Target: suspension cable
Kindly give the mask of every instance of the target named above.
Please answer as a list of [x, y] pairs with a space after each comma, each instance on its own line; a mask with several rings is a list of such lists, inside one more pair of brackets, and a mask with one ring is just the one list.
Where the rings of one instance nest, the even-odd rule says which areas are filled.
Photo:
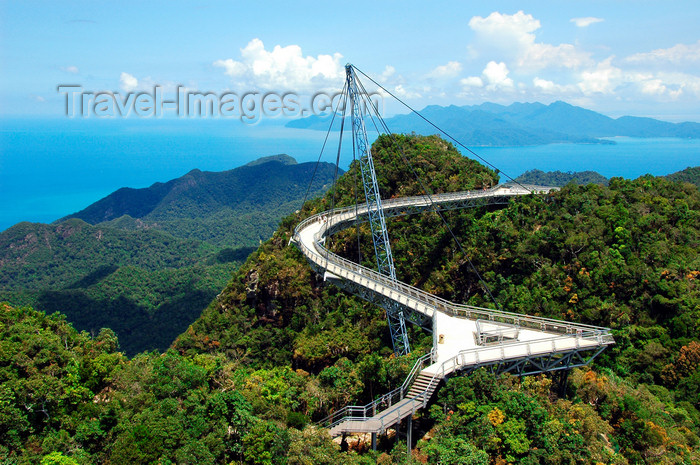
[[[315, 164], [313, 173], [310, 181], [308, 185], [301, 205], [300, 210], [302, 209], [306, 202], [312, 186], [315, 177], [330, 134], [340, 102], [340, 100], [336, 103], [336, 107], [333, 111], [331, 121], [323, 142], [317, 161]], [[342, 93], [346, 93], [346, 83], [343, 87]], [[336, 169], [337, 172], [337, 166]]]
[[[347, 106], [347, 95], [350, 93], [348, 88], [348, 92], [344, 93], [346, 102], [343, 106], [343, 112], [342, 114], [340, 132], [336, 160], [335, 172], [333, 182], [331, 194], [331, 212], [335, 211], [335, 199], [338, 175], [344, 128]], [[330, 250], [330, 235], [326, 235], [328, 243], [326, 248]], [[325, 268], [327, 269], [328, 265], [328, 256], [326, 253], [326, 264]], [[324, 227], [328, 228], [328, 221]], [[330, 217], [330, 214], [326, 220], [327, 222]], [[348, 87], [345, 85], [344, 90]]]
[[492, 164], [454, 137], [439, 127], [434, 123], [420, 113], [373, 79], [361, 70], [353, 65], [353, 68], [395, 99], [430, 125], [439, 131], [454, 142], [484, 163], [503, 175], [511, 181], [516, 184], [527, 190], [531, 190], [534, 194], [534, 190], [529, 189], [515, 179]]

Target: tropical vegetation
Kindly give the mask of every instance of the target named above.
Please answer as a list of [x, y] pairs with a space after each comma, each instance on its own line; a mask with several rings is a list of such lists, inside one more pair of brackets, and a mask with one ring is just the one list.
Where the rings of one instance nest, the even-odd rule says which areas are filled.
[[[330, 206], [353, 203], [357, 168], [354, 164], [331, 191], [283, 220], [274, 235], [249, 256], [224, 289], [167, 351], [124, 357], [113, 332], [106, 329], [93, 336], [75, 331], [60, 315], [3, 305], [0, 321], [0, 457], [7, 463], [241, 463], [252, 464], [423, 463], [528, 464], [613, 463], [699, 463], [700, 457], [700, 192], [694, 185], [648, 176], [635, 180], [611, 179], [609, 186], [568, 184], [556, 193], [516, 199], [507, 206], [448, 212], [444, 216], [467, 256], [457, 248], [441, 220], [429, 213], [391, 220], [389, 232], [401, 280], [455, 301], [612, 327], [617, 343], [588, 367], [571, 371], [567, 381], [548, 375], [519, 378], [479, 371], [465, 377], [452, 377], [438, 391], [430, 407], [415, 416], [411, 458], [396, 436], [382, 438], [375, 453], [364, 438], [352, 437], [338, 444], [313, 423], [343, 405], [363, 403], [400, 384], [416, 358], [430, 348], [433, 336], [416, 327], [409, 328], [413, 351], [409, 356], [393, 357], [383, 311], [328, 284], [312, 272], [300, 252], [288, 244], [294, 227], [303, 218]], [[413, 173], [433, 192], [487, 187], [496, 183], [498, 174], [460, 155], [454, 147], [438, 137], [410, 136], [380, 137], [373, 147], [382, 194], [389, 197], [417, 194], [421, 188]], [[340, 254], [372, 264], [367, 228], [360, 227], [359, 248], [352, 228], [333, 237], [329, 245]], [[481, 282], [470, 267], [467, 255], [483, 278]]]

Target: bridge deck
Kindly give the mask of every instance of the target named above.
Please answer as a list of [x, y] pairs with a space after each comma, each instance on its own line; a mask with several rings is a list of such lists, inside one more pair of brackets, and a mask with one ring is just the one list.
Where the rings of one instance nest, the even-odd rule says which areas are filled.
[[436, 361], [424, 371], [437, 373], [441, 365], [461, 354], [464, 359], [460, 364], [465, 367], [495, 361], [522, 358], [522, 357], [581, 349], [594, 349], [600, 345], [600, 341], [596, 338], [583, 338], [582, 334], [563, 335], [552, 332], [527, 329], [520, 329], [517, 340], [491, 345], [478, 345], [477, 340], [477, 324], [475, 320], [455, 317], [438, 312], [434, 321], [434, 331], [437, 336], [438, 342], [436, 346]]

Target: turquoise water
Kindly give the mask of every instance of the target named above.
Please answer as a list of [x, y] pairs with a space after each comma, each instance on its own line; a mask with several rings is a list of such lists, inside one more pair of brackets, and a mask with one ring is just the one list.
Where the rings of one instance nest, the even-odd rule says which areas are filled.
[[[166, 120], [13, 119], [0, 121], [0, 231], [20, 221], [50, 222], [81, 209], [121, 187], [144, 187], [178, 177], [195, 168], [212, 171], [231, 169], [263, 156], [286, 153], [301, 162], [317, 160], [325, 136], [324, 132], [283, 128], [283, 121], [251, 126], [228, 120]], [[615, 138], [616, 145], [587, 145], [565, 144], [511, 148], [474, 148], [475, 152], [510, 176], [516, 176], [529, 169], [572, 171], [595, 170], [607, 177], [616, 176], [634, 178], [646, 173], [662, 175], [700, 164], [700, 140]], [[338, 148], [337, 135], [332, 135], [323, 156], [324, 161], [335, 162]], [[351, 159], [351, 140], [345, 136], [340, 166], [346, 167]]]

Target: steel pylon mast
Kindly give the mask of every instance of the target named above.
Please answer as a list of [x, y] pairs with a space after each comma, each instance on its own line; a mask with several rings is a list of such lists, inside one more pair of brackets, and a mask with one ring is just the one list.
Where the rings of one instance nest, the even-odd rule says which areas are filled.
[[[368, 209], [368, 215], [379, 273], [396, 280], [396, 273], [383, 211], [381, 207], [381, 200], [374, 166], [364, 121], [364, 114], [362, 110], [362, 94], [358, 91], [357, 78], [351, 63], [345, 66], [348, 94], [352, 111], [351, 117], [353, 136], [353, 149], [358, 160]], [[395, 355], [404, 355], [409, 353], [410, 349], [403, 311], [399, 306], [387, 305], [385, 307]], [[368, 97], [367, 104], [372, 105]]]

